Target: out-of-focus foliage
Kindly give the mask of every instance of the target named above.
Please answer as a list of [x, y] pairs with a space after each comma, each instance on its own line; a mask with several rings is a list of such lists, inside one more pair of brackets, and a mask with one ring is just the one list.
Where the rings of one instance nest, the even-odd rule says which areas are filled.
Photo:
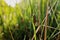
[[[43, 40], [43, 35], [44, 37], [43, 33], [44, 34], [43, 30], [44, 32], [44, 26], [42, 25], [45, 25], [45, 20], [44, 20], [46, 16], [47, 4], [48, 1], [48, 25], [46, 26], [49, 26], [47, 30], [47, 40], [53, 40], [57, 39], [58, 34], [57, 36], [56, 33], [57, 34], [60, 30], [60, 0], [48, 0], [50, 1], [46, 0], [39, 0], [41, 1], [37, 0], [22, 0], [22, 2], [18, 4], [17, 3], [15, 7], [8, 6], [8, 4], [6, 4], [4, 0], [0, 0], [0, 40], [31, 40], [32, 36], [35, 35], [34, 39], [35, 38], [34, 40], [40, 40], [40, 36], [42, 40]], [[41, 25], [41, 27], [37, 34], [36, 36], [36, 30], [39, 26], [40, 25]], [[42, 24], [43, 19], [44, 21]], [[55, 36], [54, 38], [55, 34], [56, 35], [56, 38]], [[40, 21], [40, 24], [39, 23]]]

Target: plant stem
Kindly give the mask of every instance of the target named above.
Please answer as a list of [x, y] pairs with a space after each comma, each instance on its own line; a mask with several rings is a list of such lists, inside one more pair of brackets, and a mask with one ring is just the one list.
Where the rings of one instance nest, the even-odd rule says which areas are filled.
[[47, 28], [48, 16], [48, 2], [47, 0], [47, 4], [46, 15], [45, 23], [44, 32], [44, 40], [48, 39], [47, 38]]

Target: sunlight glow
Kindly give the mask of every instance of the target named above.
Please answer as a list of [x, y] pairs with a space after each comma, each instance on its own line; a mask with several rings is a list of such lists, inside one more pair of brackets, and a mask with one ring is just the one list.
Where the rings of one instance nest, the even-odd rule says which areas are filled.
[[20, 3], [22, 1], [20, 0], [5, 0], [6, 3], [10, 6], [15, 7], [16, 3]]

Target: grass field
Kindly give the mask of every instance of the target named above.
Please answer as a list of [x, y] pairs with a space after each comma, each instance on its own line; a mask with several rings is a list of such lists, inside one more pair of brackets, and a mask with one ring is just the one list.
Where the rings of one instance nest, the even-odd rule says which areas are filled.
[[[17, 3], [13, 4], [15, 5], [12, 5], [12, 6], [5, 2], [5, 0], [0, 0], [0, 40], [60, 40], [60, 0], [22, 0], [21, 2]], [[13, 1], [12, 4], [14, 3]], [[16, 0], [14, 1], [16, 2]]]

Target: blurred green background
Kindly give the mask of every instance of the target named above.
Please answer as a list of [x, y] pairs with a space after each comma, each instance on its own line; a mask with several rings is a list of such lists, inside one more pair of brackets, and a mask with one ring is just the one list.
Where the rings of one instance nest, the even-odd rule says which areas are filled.
[[[15, 5], [13, 8], [12, 6], [7, 4], [4, 0], [0, 0], [0, 40], [31, 40], [34, 34], [34, 40], [44, 40], [44, 36], [45, 32], [44, 33], [44, 28], [47, 27], [46, 32], [47, 30], [46, 35], [46, 40], [60, 40], [60, 0], [23, 0], [20, 2], [15, 4]], [[46, 20], [47, 18], [47, 22]], [[37, 30], [38, 28], [38, 32]]]

